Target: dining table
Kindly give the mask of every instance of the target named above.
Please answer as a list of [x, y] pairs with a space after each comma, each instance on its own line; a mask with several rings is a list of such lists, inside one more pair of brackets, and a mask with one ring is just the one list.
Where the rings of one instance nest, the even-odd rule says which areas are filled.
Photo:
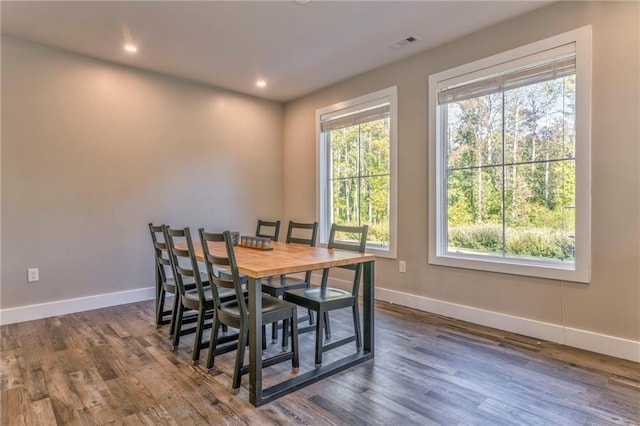
[[[321, 247], [312, 247], [303, 245], [272, 242], [269, 250], [250, 247], [234, 246], [239, 273], [248, 277], [249, 340], [249, 395], [251, 404], [257, 407], [358, 364], [374, 358], [374, 269], [375, 255]], [[263, 388], [262, 375], [262, 316], [258, 314], [262, 310], [261, 279], [273, 276], [325, 269], [361, 263], [363, 268], [362, 298], [363, 308], [363, 335], [362, 350], [342, 357], [334, 361], [322, 365], [310, 371], [300, 373], [267, 388]], [[208, 242], [211, 254], [227, 257], [224, 243]], [[194, 243], [195, 254], [199, 261], [204, 261], [201, 244]]]

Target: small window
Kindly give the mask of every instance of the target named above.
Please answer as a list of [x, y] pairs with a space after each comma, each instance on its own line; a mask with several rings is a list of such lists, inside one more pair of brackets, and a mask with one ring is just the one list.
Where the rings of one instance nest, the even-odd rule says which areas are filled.
[[582, 282], [589, 282], [590, 239], [590, 28], [584, 28], [434, 75], [429, 78], [430, 104], [430, 263], [442, 265]]
[[396, 157], [396, 88], [393, 87], [317, 110], [318, 146], [319, 159], [318, 190], [321, 243], [327, 243], [331, 223], [360, 226], [369, 225], [367, 251], [385, 257], [395, 257]]

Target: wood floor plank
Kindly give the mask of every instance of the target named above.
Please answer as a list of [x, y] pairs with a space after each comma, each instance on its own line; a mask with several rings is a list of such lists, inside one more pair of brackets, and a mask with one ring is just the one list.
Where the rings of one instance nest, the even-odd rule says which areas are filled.
[[56, 419], [51, 402], [49, 398], [46, 398], [35, 401], [31, 403], [31, 409], [33, 425], [40, 425], [45, 426], [52, 425], [56, 425]]
[[[230, 393], [236, 352], [216, 356], [216, 369], [209, 371], [203, 367], [208, 351], [202, 350], [200, 366], [191, 364], [192, 335], [183, 336], [178, 351], [171, 351], [167, 326], [156, 329], [153, 301], [149, 301], [0, 327], [0, 424], [42, 425], [116, 424], [137, 425], [360, 425], [508, 425], [519, 424], [546, 425], [640, 425], [640, 364], [505, 332], [384, 303], [376, 303], [376, 358], [256, 409], [248, 402], [248, 376], [243, 377], [239, 395]], [[314, 333], [300, 335], [301, 372], [313, 370]], [[331, 313], [334, 340], [351, 333], [351, 315], [348, 311]], [[292, 375], [290, 362], [264, 369], [264, 382], [267, 386]], [[347, 345], [325, 353], [325, 363], [355, 351], [355, 345]], [[263, 356], [279, 353], [279, 344], [269, 344]]]
[[[76, 404], [72, 395], [66, 375], [58, 360], [58, 355], [64, 350], [59, 352], [46, 354], [42, 359], [42, 367], [49, 392], [49, 397], [57, 423], [67, 425], [77, 425], [82, 423], [76, 409]], [[65, 359], [61, 360], [64, 364]]]
[[28, 391], [24, 386], [18, 386], [7, 390], [6, 401], [6, 407], [3, 403], [3, 407], [10, 413], [7, 417], [7, 425], [26, 425], [28, 426], [34, 424], [31, 412], [31, 403]]

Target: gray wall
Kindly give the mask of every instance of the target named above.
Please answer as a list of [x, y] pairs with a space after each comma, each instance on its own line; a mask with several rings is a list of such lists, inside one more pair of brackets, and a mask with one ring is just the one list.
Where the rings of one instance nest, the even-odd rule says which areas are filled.
[[[376, 286], [406, 293], [534, 320], [576, 328], [638, 341], [640, 337], [640, 140], [638, 120], [640, 116], [640, 78], [639, 3], [560, 2], [402, 61], [371, 71], [285, 105], [284, 136], [284, 218], [313, 217], [316, 209], [315, 184], [315, 109], [394, 85], [398, 87], [399, 114], [398, 239], [398, 259], [407, 260], [407, 274], [399, 274], [396, 260], [379, 259], [376, 263]], [[590, 285], [567, 283], [556, 281], [434, 266], [427, 264], [428, 249], [427, 172], [428, 136], [427, 81], [430, 74], [517, 47], [589, 24], [593, 26], [592, 216], [592, 281]]]
[[[152, 222], [191, 227], [195, 235], [199, 226], [214, 230], [234, 229], [253, 233], [256, 218], [282, 216], [282, 105], [79, 56], [6, 37], [2, 38], [2, 256], [1, 309], [153, 286], [153, 257], [147, 223]], [[40, 283], [26, 283], [26, 268], [40, 267]]]

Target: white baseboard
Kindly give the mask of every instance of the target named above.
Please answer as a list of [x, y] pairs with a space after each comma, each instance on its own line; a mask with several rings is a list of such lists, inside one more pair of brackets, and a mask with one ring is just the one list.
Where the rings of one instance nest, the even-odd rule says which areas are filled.
[[0, 310], [0, 325], [10, 324], [44, 318], [79, 312], [147, 300], [155, 298], [155, 287], [147, 287], [138, 289], [104, 294], [65, 300], [37, 304], [5, 309]]
[[[376, 288], [376, 299], [465, 321], [515, 333], [591, 351], [637, 362], [640, 362], [640, 342], [608, 335], [563, 326], [476, 308], [381, 288]], [[335, 285], [340, 286], [341, 282]]]
[[[383, 288], [375, 287], [375, 298], [379, 300], [477, 324], [528, 336], [536, 338], [636, 362], [640, 362], [640, 342], [608, 335], [563, 326], [481, 309]], [[330, 285], [337, 288], [350, 289], [352, 284], [346, 281], [330, 278]], [[314, 275], [313, 283], [319, 283], [320, 276]]]

